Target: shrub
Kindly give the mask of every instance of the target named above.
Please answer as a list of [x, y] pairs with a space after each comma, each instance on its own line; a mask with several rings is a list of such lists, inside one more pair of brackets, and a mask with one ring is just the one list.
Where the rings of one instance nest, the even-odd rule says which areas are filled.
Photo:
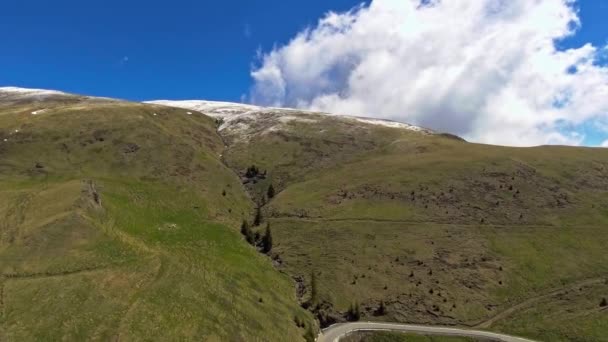
[[316, 339], [316, 337], [313, 329], [311, 325], [309, 324], [307, 327], [306, 332], [304, 336], [304, 338], [306, 341], [307, 342], [314, 342]]
[[294, 321], [297, 327], [299, 328], [303, 326], [303, 323], [301, 319], [297, 316], [295, 316], [294, 319]]

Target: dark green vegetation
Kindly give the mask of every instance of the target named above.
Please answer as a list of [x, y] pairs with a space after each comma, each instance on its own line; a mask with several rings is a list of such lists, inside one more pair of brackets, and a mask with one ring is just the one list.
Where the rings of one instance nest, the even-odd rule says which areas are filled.
[[343, 339], [343, 342], [477, 342], [481, 341], [463, 337], [456, 337], [430, 336], [403, 333], [383, 332], [360, 332], [348, 336]]
[[[57, 98], [41, 102], [21, 101], [0, 107], [0, 341], [53, 340], [276, 340], [302, 340], [307, 326], [313, 323], [309, 313], [297, 306], [292, 280], [273, 269], [270, 262], [243, 241], [237, 229], [242, 220], [252, 216], [253, 207], [235, 174], [218, 159], [224, 147], [212, 119], [165, 107], [77, 98]], [[41, 108], [49, 108], [39, 116], [30, 113]], [[293, 322], [295, 317], [303, 323], [299, 328]]]
[[[314, 114], [268, 112], [258, 120], [230, 122], [168, 107], [72, 97], [58, 97], [41, 101], [0, 102], [0, 340], [110, 340], [305, 340], [317, 334], [312, 314], [323, 324], [356, 319], [467, 326], [554, 341], [605, 340], [608, 335], [608, 313], [602, 299], [608, 296], [608, 150], [564, 147], [510, 148], [472, 144], [447, 136], [368, 124], [350, 119]], [[47, 108], [43, 114], [32, 116], [31, 111]], [[218, 123], [229, 126], [217, 133]]]

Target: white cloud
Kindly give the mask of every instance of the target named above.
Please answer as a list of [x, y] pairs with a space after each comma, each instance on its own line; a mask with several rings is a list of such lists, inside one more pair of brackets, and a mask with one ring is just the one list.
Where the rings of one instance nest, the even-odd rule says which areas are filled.
[[599, 146], [604, 147], [608, 148], [608, 140], [605, 141]]
[[260, 66], [251, 72], [255, 83], [250, 94], [251, 102], [268, 105], [292, 106], [330, 112], [392, 119], [459, 134], [470, 140], [488, 143], [514, 145], [559, 144], [580, 145], [586, 137], [572, 128], [587, 122], [604, 121], [608, 118], [608, 68], [594, 63], [599, 54], [608, 50], [587, 44], [579, 48], [562, 51], [555, 49], [555, 41], [573, 34], [580, 24], [573, 0], [463, 0], [454, 1], [426, 0], [422, 5], [420, 0], [373, 0], [369, 6], [360, 6], [346, 13], [327, 13], [316, 26], [299, 33], [287, 44], [260, 56]]

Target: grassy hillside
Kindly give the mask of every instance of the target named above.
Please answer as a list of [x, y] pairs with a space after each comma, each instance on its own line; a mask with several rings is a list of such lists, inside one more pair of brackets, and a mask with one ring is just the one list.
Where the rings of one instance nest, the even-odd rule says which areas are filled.
[[[588, 336], [608, 335], [606, 314], [591, 315], [590, 322], [563, 335], [565, 329], [524, 311], [535, 298], [581, 284], [603, 282], [608, 276], [608, 258], [605, 252], [608, 235], [608, 150], [562, 147], [511, 148], [467, 143], [448, 136], [434, 135], [374, 125], [349, 125], [337, 119], [314, 122], [292, 122], [280, 133], [271, 132], [254, 136], [245, 143], [235, 143], [225, 155], [228, 164], [239, 170], [253, 163], [268, 171], [268, 176], [251, 191], [260, 195], [271, 182], [281, 190], [263, 209], [263, 215], [273, 228], [275, 246], [273, 252], [278, 264], [298, 281], [300, 300], [311, 305], [311, 275], [315, 273], [318, 295], [311, 307], [324, 324], [346, 319], [348, 309], [355, 303], [360, 303], [364, 318], [418, 323], [475, 326], [550, 340], [584, 339]], [[599, 293], [589, 294], [589, 303], [572, 302], [569, 309], [579, 314], [596, 308], [601, 299]], [[386, 312], [379, 316], [378, 311], [381, 302], [386, 303]], [[551, 303], [555, 304], [552, 297], [544, 298]]]
[[[270, 261], [245, 243], [238, 232], [240, 222], [251, 215], [252, 205], [239, 180], [219, 159], [224, 146], [216, 132], [215, 121], [199, 114], [189, 115], [183, 110], [120, 102], [67, 97], [38, 101], [22, 101], [0, 105], [0, 277], [0, 340], [217, 340], [250, 341], [303, 340], [304, 329], [296, 327], [293, 318], [312, 324], [310, 316], [297, 305], [292, 280], [272, 268]], [[43, 108], [44, 112], [36, 115], [30, 114]]]

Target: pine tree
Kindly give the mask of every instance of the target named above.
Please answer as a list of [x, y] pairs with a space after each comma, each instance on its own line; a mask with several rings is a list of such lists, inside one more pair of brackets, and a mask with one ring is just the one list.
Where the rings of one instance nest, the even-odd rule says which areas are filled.
[[259, 205], [256, 209], [256, 213], [254, 219], [253, 225], [256, 226], [256, 227], [260, 225], [262, 221], [262, 218], [261, 209]]
[[246, 177], [248, 178], [252, 178], [256, 177], [259, 173], [259, 169], [254, 165], [253, 165], [247, 169], [246, 173]]
[[272, 239], [272, 235], [270, 227], [270, 226], [269, 222], [266, 227], [266, 229], [262, 242], [262, 248], [264, 253], [268, 253], [271, 251], [273, 242]]
[[274, 198], [275, 194], [275, 190], [272, 184], [271, 184], [268, 189], [267, 193], [268, 199], [270, 199]]
[[243, 222], [241, 226], [241, 233], [249, 243], [252, 243], [253, 241], [253, 234], [247, 221], [245, 220], [243, 220]]
[[349, 320], [354, 321], [359, 321], [360, 317], [360, 308], [358, 302], [356, 302], [350, 306], [348, 313], [349, 319]]
[[247, 236], [247, 235], [249, 231], [249, 225], [247, 221], [245, 220], [243, 220], [241, 227], [241, 234], [245, 236]]
[[385, 315], [386, 311], [386, 309], [384, 301], [382, 301], [381, 300], [380, 305], [377, 311], [377, 314], [381, 316]]

